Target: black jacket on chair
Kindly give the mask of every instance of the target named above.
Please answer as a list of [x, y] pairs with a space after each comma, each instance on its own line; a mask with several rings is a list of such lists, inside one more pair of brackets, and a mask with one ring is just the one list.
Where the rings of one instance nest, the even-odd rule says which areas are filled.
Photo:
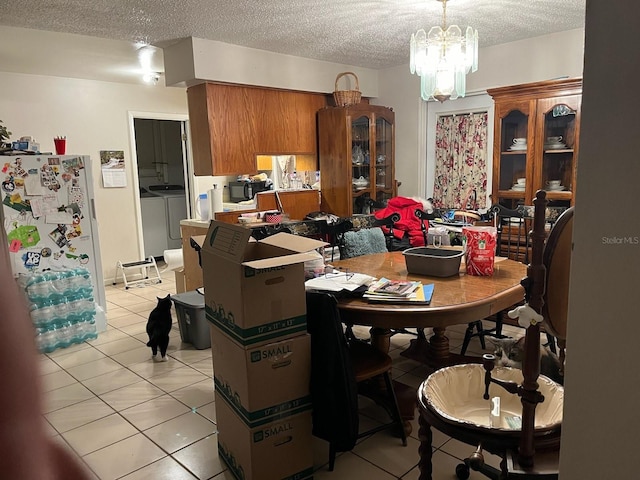
[[359, 429], [357, 386], [349, 354], [348, 347], [335, 297], [329, 294], [308, 292], [307, 297], [307, 329], [311, 337], [311, 381], [310, 390], [313, 407], [313, 435], [328, 441], [334, 446], [336, 451], [349, 451], [355, 446]]

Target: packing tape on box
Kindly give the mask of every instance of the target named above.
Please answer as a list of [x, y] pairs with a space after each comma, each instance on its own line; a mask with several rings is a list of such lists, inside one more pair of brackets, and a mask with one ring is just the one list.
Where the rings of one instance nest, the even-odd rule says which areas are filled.
[[183, 267], [183, 254], [182, 249], [174, 249], [170, 250], [165, 250], [163, 254], [165, 262], [167, 263], [166, 270], [176, 270]]

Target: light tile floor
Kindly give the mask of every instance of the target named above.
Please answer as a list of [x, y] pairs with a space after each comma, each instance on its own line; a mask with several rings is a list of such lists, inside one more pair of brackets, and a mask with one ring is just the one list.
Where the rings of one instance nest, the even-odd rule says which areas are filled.
[[[122, 284], [106, 286], [108, 328], [94, 340], [42, 355], [40, 363], [45, 393], [45, 418], [52, 436], [77, 454], [98, 480], [158, 480], [207, 479], [232, 480], [232, 476], [217, 453], [217, 437], [211, 349], [197, 350], [187, 343], [182, 343], [175, 314], [167, 362], [153, 362], [146, 341], [145, 325], [148, 314], [155, 305], [155, 297], [176, 293], [172, 271], [162, 274], [162, 283], [131, 287], [126, 291]], [[352, 451], [339, 454], [334, 472], [327, 471], [328, 445], [322, 440], [314, 439], [315, 479], [382, 480], [391, 479], [418, 480], [418, 423], [416, 415], [407, 447], [384, 431], [360, 441]], [[472, 452], [472, 448], [434, 430], [433, 480], [455, 479], [455, 466]], [[392, 337], [391, 355], [394, 360], [393, 379], [415, 388], [425, 379], [429, 372], [425, 366], [399, 355], [413, 337], [399, 334]], [[466, 325], [448, 329], [452, 351], [459, 351]], [[374, 407], [364, 405], [362, 423], [375, 421]], [[479, 342], [474, 338], [468, 354], [481, 354]], [[499, 458], [486, 455], [488, 462], [497, 466]], [[472, 471], [470, 479], [486, 477]]]

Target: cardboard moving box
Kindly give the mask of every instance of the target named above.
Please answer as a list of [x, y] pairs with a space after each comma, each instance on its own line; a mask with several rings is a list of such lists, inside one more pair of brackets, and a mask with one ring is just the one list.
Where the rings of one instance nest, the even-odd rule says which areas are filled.
[[239, 346], [222, 332], [213, 327], [211, 331], [211, 342], [214, 367], [214, 378], [216, 394], [225, 399], [248, 426], [253, 427], [270, 422], [279, 417], [311, 409], [310, 384], [310, 371], [311, 363], [310, 338], [307, 334], [260, 346], [243, 348]]
[[304, 262], [316, 259], [316, 255], [308, 253], [324, 246], [326, 242], [286, 233], [279, 233], [259, 241], [252, 238], [250, 229], [242, 226], [212, 221], [201, 249], [201, 256], [205, 290], [205, 309], [207, 319], [240, 345], [244, 346], [264, 344], [277, 339], [299, 335], [306, 332], [306, 302], [304, 280]]
[[218, 454], [227, 464], [235, 477], [242, 480], [299, 480], [311, 478], [313, 474], [312, 428], [311, 411], [288, 416], [267, 424], [253, 428], [248, 427], [234, 412], [224, 400], [218, 398], [216, 402], [216, 415], [218, 430]]

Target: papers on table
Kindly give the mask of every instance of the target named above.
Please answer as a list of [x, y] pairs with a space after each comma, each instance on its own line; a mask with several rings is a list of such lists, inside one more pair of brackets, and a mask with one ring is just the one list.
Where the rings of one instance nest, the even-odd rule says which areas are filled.
[[337, 292], [344, 290], [351, 291], [351, 292], [364, 285], [368, 285], [376, 279], [376, 278], [365, 274], [334, 271], [334, 273], [327, 273], [318, 277], [310, 279], [305, 282], [305, 290], [315, 290]]
[[401, 297], [403, 296], [407, 296], [416, 290], [420, 283], [420, 282], [409, 281], [391, 280], [385, 278], [381, 278], [369, 286], [369, 288], [366, 293], [373, 295], [388, 295]]
[[383, 277], [371, 285], [369, 290], [362, 296], [371, 302], [384, 303], [406, 303], [429, 304], [433, 293], [434, 284], [423, 285], [421, 282], [400, 281], [389, 280]]

